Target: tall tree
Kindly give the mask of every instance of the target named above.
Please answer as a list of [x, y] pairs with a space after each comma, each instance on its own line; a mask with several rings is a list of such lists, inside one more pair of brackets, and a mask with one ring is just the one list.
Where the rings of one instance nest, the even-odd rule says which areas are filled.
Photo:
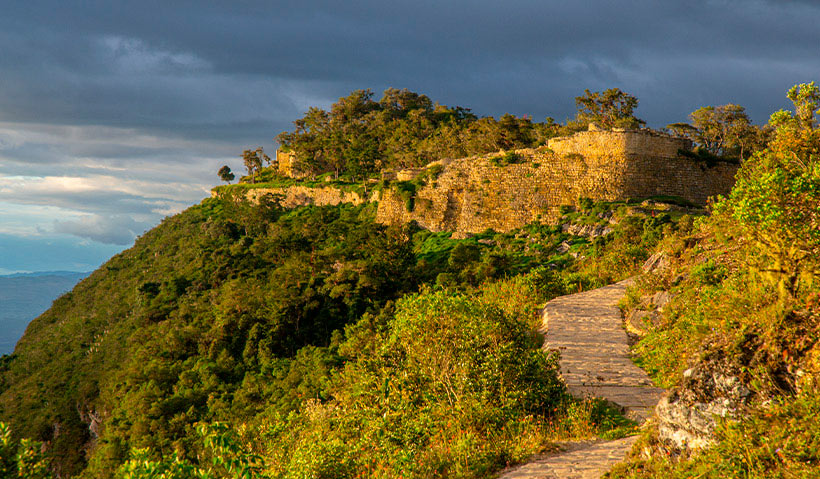
[[795, 85], [788, 91], [787, 96], [793, 103], [795, 107], [795, 111], [794, 116], [801, 126], [810, 129], [814, 129], [816, 122], [815, 115], [820, 114], [820, 109], [817, 108], [820, 106], [820, 88], [812, 81], [812, 83]]
[[222, 181], [229, 183], [235, 179], [235, 175], [231, 170], [229, 166], [225, 165], [218, 170], [218, 175]]
[[255, 175], [262, 170], [263, 161], [269, 165], [271, 161], [270, 157], [265, 154], [262, 147], [259, 147], [255, 150], [244, 150], [242, 156], [243, 162], [247, 170], [248, 174], [250, 174], [252, 178], [252, 183], [255, 183]]
[[761, 129], [752, 124], [743, 106], [732, 104], [717, 106], [707, 106], [699, 108], [689, 115], [691, 123], [674, 123], [667, 126], [668, 129], [677, 134], [691, 139], [696, 145], [716, 155], [747, 157], [751, 151], [765, 145], [764, 133]]
[[617, 127], [624, 128], [636, 128], [645, 125], [644, 121], [634, 116], [634, 111], [640, 101], [636, 97], [617, 88], [612, 88], [601, 92], [595, 92], [585, 89], [584, 95], [576, 97], [575, 100], [578, 111], [576, 122], [582, 125], [592, 122], [603, 128], [609, 129]]

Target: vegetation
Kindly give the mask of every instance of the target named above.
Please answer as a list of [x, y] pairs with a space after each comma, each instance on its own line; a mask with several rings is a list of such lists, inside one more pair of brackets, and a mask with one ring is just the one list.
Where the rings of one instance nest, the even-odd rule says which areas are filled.
[[[133, 464], [188, 464], [202, 469], [207, 451], [197, 425], [222, 423], [238, 431], [246, 424], [243, 446], [264, 458], [268, 473], [284, 476], [344, 458], [351, 472], [381, 466], [391, 478], [415, 467], [414, 478], [434, 474], [472, 478], [543, 449], [551, 439], [601, 434], [625, 424], [600, 404], [570, 401], [555, 378], [555, 359], [541, 352], [534, 330], [537, 305], [556, 295], [602, 284], [630, 273], [646, 256], [647, 246], [655, 243], [664, 224], [646, 213], [620, 222], [612, 239], [589, 240], [572, 236], [556, 227], [536, 224], [509, 234], [488, 233], [461, 240], [411, 227], [386, 228], [373, 222], [373, 206], [308, 207], [284, 212], [271, 198], [256, 206], [228, 197], [208, 199], [146, 233], [133, 248], [117, 255], [34, 321], [13, 355], [2, 362], [0, 412], [20, 435], [44, 442], [59, 474], [107, 477], [131, 456]], [[605, 221], [596, 215], [603, 210], [626, 215], [628, 205], [588, 205], [590, 209], [571, 213], [566, 221]], [[556, 251], [561, 242], [572, 242], [571, 252]], [[593, 267], [591, 257], [610, 264], [605, 268]]]
[[297, 168], [313, 175], [329, 171], [336, 175], [356, 179], [366, 177], [383, 169], [418, 167], [443, 158], [457, 158], [509, 149], [540, 146], [557, 133], [551, 124], [533, 122], [530, 118], [506, 114], [497, 120], [491, 117], [479, 118], [468, 109], [460, 107], [449, 107], [432, 102], [427, 96], [409, 91], [391, 88], [386, 90], [379, 101], [374, 101], [371, 90], [358, 90], [334, 103], [329, 111], [312, 107], [303, 118], [294, 121], [295, 131], [281, 133], [277, 138], [283, 149], [294, 153], [297, 159]]
[[[820, 240], [820, 136], [805, 112], [817, 109], [816, 87], [809, 83], [789, 92], [796, 111], [772, 115], [766, 148], [746, 156], [731, 194], [714, 202], [710, 216], [677, 198], [656, 198], [643, 201], [597, 202], [587, 199], [562, 210], [561, 226], [533, 223], [510, 233], [485, 232], [462, 240], [409, 225], [389, 228], [374, 222], [374, 205], [281, 208], [275, 196], [261, 197], [258, 204], [242, 200], [245, 184], [223, 187], [221, 194], [168, 219], [100, 268], [33, 322], [11, 356], [0, 357], [0, 419], [0, 466], [4, 477], [230, 478], [483, 477], [552, 447], [554, 440], [632, 435], [636, 427], [601, 401], [581, 401], [569, 397], [557, 375], [557, 356], [540, 349], [538, 308], [549, 299], [632, 276], [657, 247], [666, 254], [670, 268], [641, 278], [623, 305], [631, 308], [646, 295], [663, 289], [674, 295], [660, 322], [635, 345], [642, 364], [662, 386], [676, 386], [692, 362], [726, 358], [753, 395], [743, 421], [723, 421], [713, 447], [698, 455], [676, 454], [649, 429], [641, 440], [641, 454], [612, 473], [616, 477], [796, 477], [817, 475], [818, 428], [809, 420], [820, 408], [820, 286], [817, 281]], [[359, 189], [367, 184], [353, 182], [384, 166], [417, 166], [433, 159], [533, 145], [560, 130], [552, 121], [540, 125], [523, 118], [478, 119], [466, 109], [435, 106], [426, 96], [390, 89], [378, 103], [364, 90], [342, 99], [328, 113], [314, 108], [281, 140], [313, 173], [327, 172], [340, 187]], [[579, 97], [579, 122], [593, 120], [605, 127], [641, 125], [633, 113], [638, 99], [615, 89]], [[718, 122], [712, 155], [734, 155], [729, 116], [743, 124], [743, 109], [727, 107], [698, 115]], [[259, 149], [243, 152], [252, 185], [293, 185], [261, 166], [270, 159]], [[412, 182], [397, 183], [410, 211], [416, 207], [415, 190], [441, 172], [433, 166]], [[521, 160], [512, 151], [492, 158], [500, 167]], [[612, 231], [596, 238], [572, 234], [605, 226]], [[707, 143], [706, 122], [693, 126]]]
[[235, 179], [235, 175], [227, 165], [223, 165], [218, 171], [218, 175], [221, 180], [229, 183]]
[[[712, 447], [699, 454], [677, 454], [650, 432], [644, 439], [643, 449], [656, 451], [651, 457], [637, 457], [611, 474], [615, 477], [816, 477], [820, 472], [817, 425], [811, 420], [820, 401], [817, 378], [820, 373], [820, 286], [818, 282], [818, 213], [820, 209], [820, 137], [812, 121], [788, 114], [794, 121], [780, 121], [773, 115], [772, 138], [765, 150], [757, 152], [743, 164], [731, 194], [715, 203], [712, 216], [697, 223], [691, 232], [669, 236], [662, 244], [672, 266], [667, 272], [645, 278], [630, 295], [627, 307], [636, 303], [640, 297], [658, 290], [670, 291], [675, 299], [664, 309], [663, 320], [636, 345], [643, 365], [654, 374], [657, 382], [670, 387], [681, 383], [683, 370], [698, 364], [721, 360], [752, 393], [739, 418], [721, 421]], [[802, 96], [789, 92], [798, 112]]]
[[677, 135], [691, 139], [696, 147], [694, 153], [695, 157], [709, 157], [717, 159], [745, 159], [755, 152], [763, 148], [770, 137], [772, 131], [770, 127], [759, 127], [752, 124], [743, 106], [733, 104], [727, 104], [719, 106], [707, 106], [699, 108], [689, 115], [691, 123], [674, 123], [667, 126], [668, 130]]
[[7, 424], [0, 422], [0, 477], [11, 479], [15, 478], [24, 479], [44, 479], [50, 477], [49, 465], [45, 456], [41, 451], [41, 444], [28, 439], [16, 440], [12, 437], [11, 431]]
[[584, 95], [574, 98], [578, 109], [578, 114], [575, 120], [569, 124], [580, 130], [586, 130], [588, 123], [594, 123], [600, 128], [606, 129], [619, 128], [634, 129], [644, 126], [645, 122], [634, 116], [634, 111], [639, 102], [637, 98], [617, 88], [613, 88], [600, 92], [593, 92], [587, 89], [584, 91]]
[[245, 150], [242, 155], [243, 163], [248, 173], [251, 177], [251, 183], [256, 183], [256, 176], [262, 169], [264, 163], [270, 166], [272, 161], [269, 156], [265, 154], [262, 147], [260, 147], [255, 150]]

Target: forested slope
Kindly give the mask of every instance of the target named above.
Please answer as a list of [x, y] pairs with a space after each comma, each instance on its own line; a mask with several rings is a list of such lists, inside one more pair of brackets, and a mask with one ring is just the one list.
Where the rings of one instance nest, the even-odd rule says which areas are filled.
[[[463, 384], [457, 403], [470, 424], [487, 421], [500, 427], [527, 417], [550, 419], [557, 402], [565, 400], [546, 355], [538, 360], [538, 342], [532, 339], [534, 309], [543, 300], [565, 291], [601, 284], [624, 275], [647, 257], [645, 244], [654, 244], [673, 219], [668, 215], [653, 218], [646, 209], [615, 205], [587, 205], [591, 209], [568, 216], [567, 221], [610, 223], [602, 212], [619, 210], [615, 234], [594, 241], [562, 232], [560, 227], [536, 225], [506, 235], [490, 232], [464, 240], [449, 239], [449, 233], [434, 234], [412, 227], [386, 228], [373, 221], [373, 206], [306, 207], [284, 212], [273, 202], [254, 205], [223, 199], [209, 199], [166, 221], [137, 240], [134, 247], [112, 258], [33, 322], [14, 355], [3, 359], [0, 393], [0, 417], [10, 422], [16, 435], [44, 441], [59, 473], [109, 476], [134, 448], [148, 448], [160, 456], [176, 452], [188, 458], [199, 449], [196, 423], [262, 424], [328, 401], [348, 401], [377, 386], [370, 375], [395, 378], [418, 364], [451, 348], [478, 362], [468, 370], [528, 378], [507, 383], [501, 393], [492, 376]], [[448, 420], [454, 392], [424, 393], [429, 376], [399, 390], [419, 395], [407, 407], [421, 407], [419, 402], [432, 401], [427, 411], [447, 406], [433, 416], [429, 433], [421, 423], [412, 427], [429, 440]], [[468, 328], [478, 328], [497, 338], [498, 358], [484, 358], [486, 345]], [[467, 323], [434, 323], [425, 309], [454, 311], [440, 319], [448, 321], [463, 314]], [[478, 462], [488, 467], [513, 459], [510, 452], [497, 452]], [[572, 255], [606, 257], [610, 267], [595, 262], [588, 271]], [[425, 289], [421, 297], [393, 302], [425, 284], [439, 291]], [[541, 264], [536, 273], [490, 287], [500, 279], [526, 273]], [[391, 458], [414, 452], [395, 444], [388, 449]], [[382, 427], [369, 422], [356, 429], [379, 431]], [[495, 295], [491, 302], [469, 299], [483, 294]], [[411, 349], [394, 358], [396, 344]], [[541, 388], [554, 391], [541, 397]], [[378, 404], [366, 399], [362, 407]], [[432, 347], [439, 341], [456, 342]], [[345, 326], [359, 324], [345, 333]]]

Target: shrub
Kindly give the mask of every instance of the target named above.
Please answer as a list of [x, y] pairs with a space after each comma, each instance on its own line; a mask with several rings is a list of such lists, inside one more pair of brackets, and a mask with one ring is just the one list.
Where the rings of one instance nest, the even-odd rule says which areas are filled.
[[10, 428], [4, 423], [0, 422], [0, 477], [11, 479], [15, 478], [26, 479], [44, 479], [52, 477], [48, 463], [41, 451], [41, 444], [27, 439], [19, 440], [13, 440]]
[[499, 155], [490, 158], [490, 163], [495, 166], [500, 167], [508, 166], [508, 165], [520, 163], [525, 159], [520, 155], [513, 151], [509, 151]]
[[[541, 350], [528, 324], [533, 313], [536, 290], [521, 277], [521, 282], [499, 284], [472, 297], [449, 290], [427, 291], [397, 301], [395, 316], [366, 317], [346, 331], [347, 341], [339, 348], [348, 361], [339, 378], [334, 402], [309, 405], [300, 416], [292, 416], [268, 432], [270, 447], [278, 459], [273, 469], [286, 477], [343, 477], [365, 475], [388, 477], [484, 477], [492, 471], [537, 449], [544, 439], [544, 420], [567, 398], [557, 375], [556, 357]], [[521, 450], [520, 441], [527, 440], [530, 445]], [[313, 476], [305, 475], [304, 471], [316, 471]]]

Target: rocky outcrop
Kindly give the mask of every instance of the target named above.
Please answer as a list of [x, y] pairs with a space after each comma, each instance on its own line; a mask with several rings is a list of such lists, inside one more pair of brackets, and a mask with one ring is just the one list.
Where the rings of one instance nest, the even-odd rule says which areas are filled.
[[726, 360], [705, 360], [684, 372], [684, 380], [681, 385], [664, 396], [655, 408], [659, 438], [664, 442], [677, 449], [701, 449], [713, 444], [713, 437], [718, 418], [739, 419], [743, 414], [744, 407], [751, 396], [751, 391], [743, 385], [736, 370]]
[[638, 306], [625, 316], [625, 327], [628, 332], [639, 337], [645, 336], [650, 329], [658, 327], [661, 323], [662, 319], [662, 314], [669, 302], [674, 297], [668, 291], [659, 291], [654, 294], [643, 296]]
[[607, 235], [613, 231], [612, 228], [606, 225], [596, 224], [588, 224], [584, 225], [574, 224], [564, 224], [562, 227], [562, 231], [576, 236], [582, 236], [591, 238], [595, 238]]
[[[314, 205], [318, 206], [335, 205], [346, 203], [357, 205], [376, 200], [377, 196], [373, 194], [369, 196], [355, 191], [346, 191], [333, 186], [315, 187], [297, 185], [292, 187], [274, 188], [250, 188], [245, 192], [244, 197], [254, 203], [258, 203], [262, 197], [269, 196], [280, 197], [281, 205], [286, 208]], [[214, 190], [211, 196], [219, 196], [219, 190]]]
[[656, 252], [649, 257], [643, 264], [642, 268], [645, 273], [653, 273], [657, 272], [659, 273], [665, 271], [670, 265], [668, 257], [662, 252]]
[[103, 423], [103, 414], [93, 409], [87, 409], [78, 407], [78, 411], [81, 422], [88, 424], [88, 427], [92, 443], [96, 441], [101, 432]]

